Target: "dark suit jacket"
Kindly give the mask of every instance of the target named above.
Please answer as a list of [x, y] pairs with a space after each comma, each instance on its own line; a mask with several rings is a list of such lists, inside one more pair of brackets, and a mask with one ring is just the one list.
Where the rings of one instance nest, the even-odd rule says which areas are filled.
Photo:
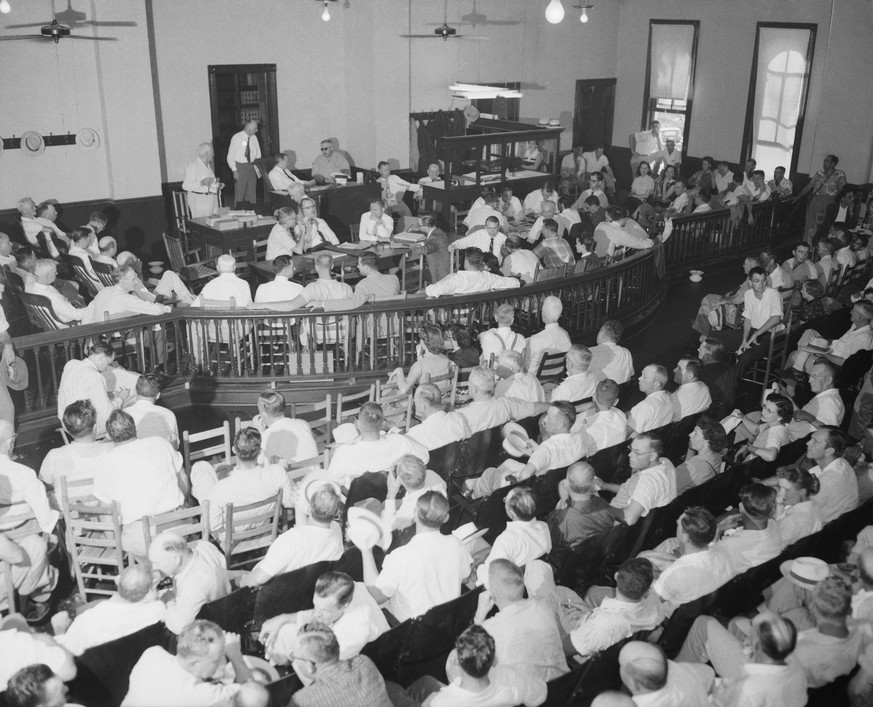
[[[839, 200], [826, 207], [824, 220], [816, 233], [816, 240], [826, 237], [830, 228], [834, 224], [840, 206]], [[847, 229], [855, 228], [858, 222], [857, 214], [858, 212], [858, 203], [853, 201], [852, 206], [848, 207], [844, 224]]]

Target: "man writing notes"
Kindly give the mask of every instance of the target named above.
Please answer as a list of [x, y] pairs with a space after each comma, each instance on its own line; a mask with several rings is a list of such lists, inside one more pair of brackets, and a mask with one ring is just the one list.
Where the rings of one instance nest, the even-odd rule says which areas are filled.
[[251, 120], [245, 123], [243, 130], [235, 134], [231, 139], [227, 157], [227, 161], [236, 182], [235, 187], [235, 204], [239, 205], [243, 203], [256, 204], [256, 186], [259, 175], [254, 161], [262, 156], [257, 136], [258, 126], [257, 121]]
[[333, 141], [329, 139], [321, 141], [320, 150], [321, 154], [314, 160], [311, 172], [314, 180], [320, 184], [328, 183], [333, 184], [337, 182], [333, 175], [337, 173], [343, 173], [351, 177], [351, 168], [349, 163], [343, 155], [335, 151]]

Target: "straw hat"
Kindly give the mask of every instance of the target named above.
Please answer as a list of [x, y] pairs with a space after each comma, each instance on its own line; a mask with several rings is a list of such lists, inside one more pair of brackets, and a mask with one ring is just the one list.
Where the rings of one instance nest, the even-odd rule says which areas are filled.
[[503, 437], [503, 448], [510, 456], [515, 457], [529, 456], [531, 451], [527, 444], [531, 441], [527, 432], [522, 426], [515, 422], [508, 422], [502, 428], [501, 433]]
[[347, 536], [358, 547], [371, 548], [379, 544], [386, 551], [391, 543], [392, 538], [390, 529], [385, 524], [380, 516], [373, 512], [360, 506], [354, 506], [348, 510]]
[[20, 391], [28, 388], [29, 378], [28, 370], [24, 360], [17, 356], [9, 366], [0, 365], [0, 383], [13, 390]]
[[802, 557], [783, 562], [780, 566], [780, 570], [784, 577], [797, 586], [806, 589], [813, 589], [819, 582], [828, 577], [830, 572], [828, 564], [822, 560], [814, 557]]

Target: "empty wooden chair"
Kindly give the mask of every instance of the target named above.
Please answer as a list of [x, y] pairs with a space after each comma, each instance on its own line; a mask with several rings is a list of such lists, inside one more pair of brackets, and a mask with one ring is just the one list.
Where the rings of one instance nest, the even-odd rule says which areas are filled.
[[170, 531], [181, 536], [188, 542], [200, 540], [209, 540], [210, 532], [209, 501], [204, 501], [198, 506], [145, 517], [141, 519], [146, 548], [159, 533]]
[[[116, 591], [115, 580], [126, 564], [121, 542], [122, 525], [118, 503], [92, 505], [70, 500], [62, 510], [65, 526], [65, 538], [79, 593], [86, 600], [114, 595]], [[59, 478], [62, 496], [68, 495], [64, 477]]]
[[245, 568], [260, 559], [278, 535], [280, 520], [283, 514], [281, 489], [276, 495], [253, 503], [242, 505], [226, 504], [223, 537], [219, 540], [224, 549], [228, 569]]

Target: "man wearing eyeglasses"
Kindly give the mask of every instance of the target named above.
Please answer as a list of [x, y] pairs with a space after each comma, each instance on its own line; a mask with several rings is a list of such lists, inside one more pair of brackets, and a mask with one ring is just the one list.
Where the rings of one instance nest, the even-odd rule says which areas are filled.
[[311, 172], [312, 178], [320, 184], [335, 184], [336, 180], [333, 175], [336, 173], [344, 173], [351, 177], [351, 169], [348, 160], [340, 153], [335, 151], [333, 140], [326, 139], [321, 142], [320, 149], [320, 155], [314, 160]]
[[676, 489], [674, 467], [668, 459], [661, 457], [664, 442], [657, 435], [645, 433], [634, 438], [629, 448], [629, 464], [632, 471], [631, 477], [622, 484], [612, 484], [596, 479], [599, 488], [616, 493], [611, 503], [613, 515], [618, 522], [624, 521], [630, 527], [655, 508], [665, 506], [676, 498]]

